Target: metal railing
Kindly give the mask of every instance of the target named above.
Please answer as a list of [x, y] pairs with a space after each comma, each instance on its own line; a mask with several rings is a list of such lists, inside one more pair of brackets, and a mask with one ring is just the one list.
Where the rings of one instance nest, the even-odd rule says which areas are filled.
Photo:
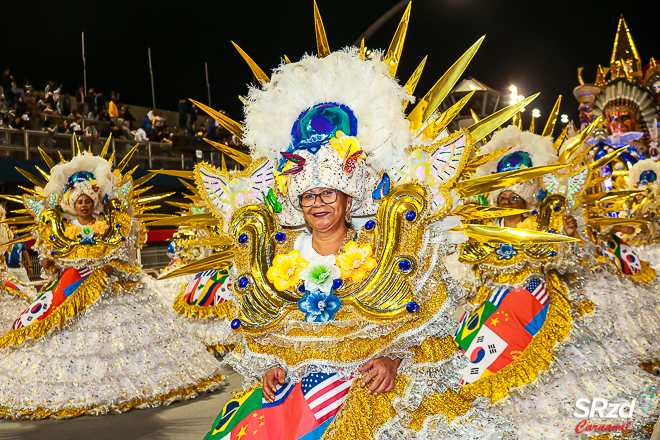
[[[57, 164], [60, 160], [60, 155], [66, 160], [70, 160], [75, 153], [75, 144], [74, 135], [68, 134], [50, 134], [46, 132], [26, 130], [0, 129], [0, 159], [16, 159], [42, 161], [38, 148], [42, 148]], [[141, 142], [129, 164], [132, 168], [136, 165], [148, 169], [166, 169], [179, 170], [192, 169], [196, 162], [205, 161], [217, 166], [221, 163], [221, 152], [201, 150], [203, 156], [198, 158], [197, 151], [194, 147], [185, 147], [184, 151], [174, 147], [172, 143], [146, 142]], [[109, 146], [108, 157], [114, 152], [114, 166], [136, 145], [135, 141], [123, 139], [112, 138]], [[81, 149], [88, 150], [99, 155], [108, 138], [84, 136], [78, 136], [78, 141]], [[226, 156], [227, 165], [233, 167], [235, 162]]]

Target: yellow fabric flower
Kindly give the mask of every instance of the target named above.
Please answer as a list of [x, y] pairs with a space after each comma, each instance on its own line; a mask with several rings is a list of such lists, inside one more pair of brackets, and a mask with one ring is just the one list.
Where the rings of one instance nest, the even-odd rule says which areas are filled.
[[344, 253], [337, 257], [337, 261], [341, 270], [342, 278], [346, 279], [350, 277], [353, 281], [358, 282], [365, 278], [377, 264], [376, 259], [372, 257], [373, 252], [369, 244], [359, 245], [353, 241], [346, 243]]
[[102, 235], [106, 232], [108, 228], [108, 224], [105, 221], [101, 220], [96, 220], [92, 225], [93, 230], [95, 235]]
[[285, 255], [278, 255], [274, 258], [272, 266], [267, 270], [267, 277], [270, 282], [274, 284], [275, 288], [279, 291], [284, 291], [296, 285], [300, 280], [299, 273], [308, 266], [308, 262], [303, 258], [300, 255], [299, 251], [295, 250]]
[[[340, 157], [346, 158], [355, 153], [362, 150], [360, 141], [357, 137], [353, 136], [349, 136], [345, 135], [342, 131], [337, 131], [334, 138], [330, 139], [330, 143], [333, 148], [337, 151]], [[364, 153], [360, 155], [360, 159], [366, 156]]]
[[76, 240], [80, 232], [81, 228], [77, 226], [70, 223], [69, 223], [65, 229], [64, 234], [66, 237], [72, 240]]

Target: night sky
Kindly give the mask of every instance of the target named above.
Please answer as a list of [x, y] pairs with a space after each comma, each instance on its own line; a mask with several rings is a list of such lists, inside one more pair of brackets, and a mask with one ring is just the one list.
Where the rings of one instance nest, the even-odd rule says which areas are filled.
[[[147, 48], [151, 46], [157, 107], [175, 110], [179, 98], [186, 97], [208, 102], [203, 64], [208, 61], [213, 107], [227, 110], [234, 119], [242, 119], [238, 95], [246, 93], [252, 74], [229, 41], [234, 39], [267, 73], [279, 64], [284, 53], [295, 62], [305, 53], [316, 52], [312, 0], [280, 1], [167, 1], [161, 2], [117, 1], [113, 2], [67, 1], [58, 6], [53, 2], [26, 1], [14, 3], [13, 10], [3, 12], [3, 40], [0, 64], [10, 67], [20, 86], [27, 77], [35, 87], [43, 89], [49, 79], [62, 83], [72, 94], [82, 82], [81, 32], [85, 32], [88, 87], [104, 90], [106, 97], [112, 89], [120, 92], [122, 103], [151, 106], [151, 92]], [[577, 104], [571, 93], [577, 84], [577, 67], [584, 66], [584, 81], [593, 82], [598, 63], [608, 66], [620, 13], [625, 16], [644, 66], [652, 56], [660, 57], [655, 23], [651, 11], [640, 2], [591, 2], [581, 1], [561, 2], [482, 0], [414, 0], [411, 21], [398, 74], [403, 84], [425, 55], [430, 55], [415, 95], [423, 95], [454, 61], [482, 35], [486, 33], [486, 40], [465, 73], [496, 89], [506, 90], [512, 82], [527, 96], [538, 91], [543, 93], [531, 106], [541, 110], [544, 122], [558, 94], [565, 95], [560, 112], [577, 117]], [[399, 0], [317, 0], [332, 51], [352, 44], [368, 27]], [[401, 11], [366, 42], [368, 47], [387, 48], [401, 16]]]

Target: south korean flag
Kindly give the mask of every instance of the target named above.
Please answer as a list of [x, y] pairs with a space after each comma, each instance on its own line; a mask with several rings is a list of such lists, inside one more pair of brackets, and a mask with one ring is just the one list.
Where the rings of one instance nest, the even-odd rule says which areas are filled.
[[12, 330], [19, 329], [30, 325], [37, 321], [40, 317], [45, 316], [52, 304], [53, 296], [52, 291], [46, 291], [43, 295], [36, 300], [17, 318], [12, 327]]
[[472, 383], [480, 379], [486, 370], [504, 351], [509, 344], [501, 338], [489, 328], [484, 325], [470, 345], [469, 349], [464, 353], [470, 362], [465, 368], [459, 371], [462, 375], [461, 385]]

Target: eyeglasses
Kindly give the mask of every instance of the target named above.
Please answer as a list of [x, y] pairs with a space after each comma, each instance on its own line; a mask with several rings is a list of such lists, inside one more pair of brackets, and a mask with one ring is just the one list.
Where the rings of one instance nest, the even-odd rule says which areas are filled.
[[498, 199], [498, 203], [501, 204], [505, 204], [505, 202], [508, 202], [508, 204], [513, 204], [518, 202], [521, 198], [520, 196], [514, 195], [509, 197], [500, 196]]
[[305, 193], [299, 197], [300, 205], [303, 207], [309, 207], [313, 206], [316, 202], [317, 198], [321, 199], [322, 203], [326, 204], [330, 204], [334, 203], [337, 199], [337, 190], [331, 189], [326, 189], [318, 194], [309, 193]]

